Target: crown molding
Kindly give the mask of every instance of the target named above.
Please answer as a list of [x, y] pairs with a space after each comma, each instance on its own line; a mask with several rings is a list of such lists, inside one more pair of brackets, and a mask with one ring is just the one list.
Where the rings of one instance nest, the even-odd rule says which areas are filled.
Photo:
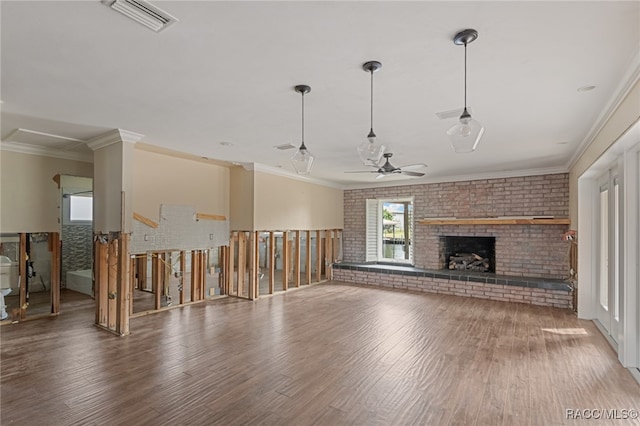
[[127, 142], [135, 144], [142, 139], [144, 135], [121, 129], [115, 129], [91, 139], [85, 143], [94, 151], [120, 142]]
[[75, 161], [93, 163], [93, 155], [61, 150], [60, 149], [50, 148], [13, 142], [2, 142], [0, 145], [0, 149], [4, 151], [14, 152], [33, 155], [37, 155]]
[[611, 118], [617, 109], [640, 79], [640, 51], [633, 57], [614, 94], [601, 113], [596, 121], [567, 162], [566, 167], [569, 171], [572, 168], [599, 134], [602, 129]]
[[284, 177], [322, 186], [343, 190], [345, 186], [339, 183], [326, 180], [320, 179], [305, 175], [301, 175], [276, 167], [269, 166], [258, 163], [242, 163], [241, 166], [246, 170], [251, 171], [251, 170], [278, 176]]
[[531, 169], [515, 170], [492, 172], [485, 172], [452, 176], [446, 176], [430, 178], [431, 177], [425, 177], [418, 179], [408, 179], [400, 181], [394, 181], [370, 183], [359, 183], [350, 185], [346, 185], [345, 190], [360, 189], [367, 189], [384, 187], [405, 186], [426, 184], [468, 181], [484, 179], [493, 179], [519, 177], [542, 175], [565, 173], [569, 171], [565, 166], [558, 167], [540, 168]]

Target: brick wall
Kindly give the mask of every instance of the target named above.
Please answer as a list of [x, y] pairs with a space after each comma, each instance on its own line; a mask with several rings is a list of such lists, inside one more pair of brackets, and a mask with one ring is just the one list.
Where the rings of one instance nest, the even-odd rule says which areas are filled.
[[337, 269], [333, 273], [334, 280], [378, 287], [443, 294], [503, 301], [570, 309], [572, 305], [572, 293], [568, 291], [544, 289], [461, 281], [446, 279], [384, 274], [386, 273], [368, 272]]
[[[414, 197], [414, 214], [416, 220], [426, 217], [454, 217], [541, 216], [568, 217], [568, 200], [569, 196], [568, 174], [547, 175], [414, 185], [393, 187], [348, 190], [344, 191], [344, 248], [343, 261], [348, 262], [365, 262], [365, 209], [366, 199]], [[439, 269], [439, 237], [447, 235], [458, 236], [496, 236], [496, 273], [504, 275], [528, 276], [550, 278], [565, 278], [568, 274], [568, 243], [561, 239], [563, 233], [569, 228], [565, 225], [527, 225], [459, 226], [455, 225], [439, 226], [423, 225], [416, 223], [414, 239], [414, 263], [418, 268]]]

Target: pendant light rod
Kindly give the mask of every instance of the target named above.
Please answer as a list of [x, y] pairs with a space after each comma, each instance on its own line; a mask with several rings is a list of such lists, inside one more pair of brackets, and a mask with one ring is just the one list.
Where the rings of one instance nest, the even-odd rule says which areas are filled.
[[369, 138], [376, 137], [376, 136], [373, 130], [373, 102], [374, 92], [373, 73], [381, 69], [383, 65], [378, 61], [369, 61], [363, 64], [363, 70], [371, 74], [371, 79], [370, 84], [371, 88], [370, 93], [371, 93], [370, 100], [370, 119], [371, 125], [369, 134], [367, 137]]
[[295, 91], [302, 94], [302, 112], [301, 117], [302, 123], [301, 127], [302, 131], [301, 132], [302, 134], [301, 149], [306, 149], [304, 142], [304, 96], [305, 94], [310, 92], [311, 90], [310, 86], [306, 85], [299, 85], [295, 86]]
[[463, 116], [469, 115], [467, 111], [467, 45], [475, 41], [478, 37], [478, 32], [473, 29], [465, 29], [455, 35], [454, 40], [454, 44], [459, 45], [464, 45], [465, 52], [464, 55], [464, 109]]

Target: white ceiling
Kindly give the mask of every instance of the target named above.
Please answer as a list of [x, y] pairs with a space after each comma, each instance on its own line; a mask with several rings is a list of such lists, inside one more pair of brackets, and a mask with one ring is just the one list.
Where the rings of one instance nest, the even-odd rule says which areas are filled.
[[[244, 2], [152, 2], [180, 20], [158, 34], [116, 12], [99, 1], [73, 2], [1, 2], [1, 59], [2, 139], [21, 128], [77, 139], [88, 139], [115, 127], [146, 135], [142, 142], [173, 150], [233, 162], [252, 162], [293, 171], [289, 158], [294, 152], [273, 149], [276, 144], [300, 144], [300, 96], [292, 88], [297, 84], [309, 84], [313, 89], [306, 97], [306, 145], [317, 158], [311, 177], [348, 186], [378, 184], [373, 174], [344, 174], [348, 170], [363, 170], [355, 149], [369, 132], [369, 75], [360, 68], [366, 60], [380, 60], [384, 66], [375, 76], [375, 130], [379, 140], [389, 145], [394, 166], [422, 162], [429, 165], [424, 181], [455, 179], [465, 176], [500, 175], [564, 170], [623, 91], [637, 78], [640, 46], [640, 1], [580, 2]], [[463, 107], [463, 47], [452, 44], [453, 34], [465, 28], [477, 28], [480, 37], [468, 47], [469, 101], [475, 117], [487, 128], [476, 153], [454, 154], [444, 133], [456, 120], [439, 120], [435, 113]], [[594, 91], [581, 92], [576, 89], [586, 85], [598, 86]]]

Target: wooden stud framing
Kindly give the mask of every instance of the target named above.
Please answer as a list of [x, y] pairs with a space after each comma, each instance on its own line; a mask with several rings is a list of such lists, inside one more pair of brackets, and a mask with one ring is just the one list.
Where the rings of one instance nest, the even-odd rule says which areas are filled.
[[333, 253], [331, 261], [333, 263], [338, 260], [339, 252], [340, 234], [340, 230], [337, 229], [333, 231], [333, 244], [332, 242], [333, 249]]
[[283, 250], [282, 256], [283, 262], [283, 289], [284, 291], [288, 290], [289, 272], [290, 262], [289, 255], [289, 251], [290, 247], [288, 243], [288, 232], [284, 231], [282, 236], [283, 240], [282, 247], [283, 245]]
[[276, 262], [275, 255], [275, 239], [274, 232], [269, 232], [269, 256], [268, 260], [269, 266], [269, 294], [274, 294], [275, 290], [275, 266]]
[[51, 314], [60, 314], [60, 275], [61, 255], [60, 234], [56, 232], [53, 232], [48, 234], [48, 243], [51, 254], [50, 291], [51, 289]]
[[184, 275], [186, 268], [186, 252], [181, 250], [180, 255], [180, 277], [179, 279], [180, 283], [179, 304], [182, 304], [181, 305], [185, 303], [185, 292], [186, 294], [184, 287], [185, 284], [184, 279]]
[[222, 215], [209, 214], [203, 213], [196, 213], [196, 218], [200, 220], [200, 219], [205, 220], [210, 220], [225, 221], [226, 217]]
[[300, 288], [300, 261], [301, 256], [300, 241], [301, 241], [300, 236], [300, 231], [296, 229], [295, 234], [295, 240], [296, 244], [294, 258], [294, 268], [295, 280], [294, 280], [296, 288]]
[[252, 252], [251, 275], [252, 289], [249, 296], [253, 301], [259, 297], [259, 285], [260, 275], [259, 262], [260, 258], [259, 253], [259, 232], [255, 231], [252, 234]]
[[305, 267], [306, 275], [306, 284], [311, 284], [312, 280], [311, 263], [311, 231], [307, 230], [306, 233], [306, 269]]
[[161, 281], [164, 276], [163, 270], [162, 253], [154, 253], [152, 259], [152, 291], [154, 295], [155, 303], [155, 308], [156, 310], [160, 309], [161, 305], [161, 297], [162, 285]]
[[332, 270], [331, 263], [332, 265], [333, 242], [333, 231], [328, 229], [325, 233], [325, 278], [328, 280], [332, 279]]
[[148, 258], [146, 254], [144, 254], [139, 256], [137, 260], [137, 277], [138, 289], [142, 291], [146, 291], [147, 287], [147, 276]]
[[199, 262], [200, 260], [199, 255], [199, 251], [193, 250], [191, 253], [191, 275], [190, 286], [191, 300], [192, 302], [200, 300], [199, 297], [198, 287], [199, 273]]
[[19, 274], [19, 299], [20, 319], [24, 319], [26, 315], [27, 291], [27, 260], [26, 245], [28, 234], [24, 233], [19, 233], [19, 264], [18, 268]]
[[322, 267], [323, 257], [323, 252], [322, 248], [323, 248], [321, 235], [321, 231], [317, 229], [316, 234], [316, 282], [321, 282]]
[[235, 275], [234, 264], [235, 244], [237, 240], [237, 233], [234, 233], [230, 239], [229, 244], [228, 262], [227, 275], [227, 290], [228, 288], [227, 295], [237, 295], [234, 286]]
[[96, 236], [94, 244], [94, 294], [96, 305], [96, 310], [95, 323], [103, 327], [107, 328], [108, 306], [108, 244], [101, 242], [101, 236]]
[[158, 228], [159, 224], [151, 219], [148, 218], [144, 216], [134, 212], [133, 215], [133, 219], [145, 224], [146, 225], [152, 228]]
[[246, 235], [244, 231], [240, 231], [238, 234], [238, 261], [237, 284], [237, 297], [244, 297], [245, 276], [246, 270]]
[[133, 306], [134, 288], [136, 284], [137, 267], [138, 259], [135, 257], [131, 257], [129, 263], [129, 304], [128, 302], [129, 308], [129, 315], [133, 315]]
[[108, 300], [107, 319], [107, 328], [113, 331], [116, 330], [117, 305], [118, 277], [118, 238], [109, 239], [108, 250], [108, 256], [107, 260], [108, 264], [108, 292], [107, 296]]
[[129, 334], [130, 296], [130, 289], [131, 285], [130, 278], [130, 260], [128, 256], [128, 246], [129, 234], [121, 234], [119, 239], [117, 255], [118, 267], [117, 284], [117, 288], [116, 292], [117, 296], [116, 302], [117, 306], [117, 313], [115, 330], [118, 334], [123, 335]]

